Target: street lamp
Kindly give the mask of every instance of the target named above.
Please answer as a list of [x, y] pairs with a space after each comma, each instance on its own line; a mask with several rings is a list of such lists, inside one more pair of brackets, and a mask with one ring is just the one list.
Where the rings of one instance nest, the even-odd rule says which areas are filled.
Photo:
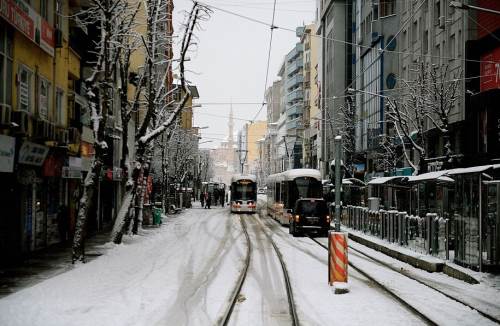
[[500, 15], [500, 11], [495, 10], [487, 8], [480, 7], [471, 5], [465, 4], [459, 1], [451, 1], [449, 5], [451, 7], [453, 7], [457, 9], [469, 10], [470, 9], [475, 10], [482, 11], [493, 14]]

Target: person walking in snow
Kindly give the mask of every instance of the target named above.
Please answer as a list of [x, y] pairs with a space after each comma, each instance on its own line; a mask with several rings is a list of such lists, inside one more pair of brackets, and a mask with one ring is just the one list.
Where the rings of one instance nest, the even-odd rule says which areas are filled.
[[205, 196], [204, 192], [200, 192], [200, 199], [201, 207], [203, 208], [205, 205]]
[[207, 193], [206, 202], [206, 208], [210, 209], [211, 207], [212, 197], [211, 193]]

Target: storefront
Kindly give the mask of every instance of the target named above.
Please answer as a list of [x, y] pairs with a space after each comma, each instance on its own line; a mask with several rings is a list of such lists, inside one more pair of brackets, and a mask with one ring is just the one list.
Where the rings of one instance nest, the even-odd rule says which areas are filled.
[[14, 163], [16, 151], [16, 141], [14, 137], [0, 135], [0, 176], [2, 183], [0, 186], [0, 206], [2, 209], [2, 214], [0, 214], [0, 264], [8, 262], [15, 258], [19, 257], [22, 251], [21, 228], [21, 220], [19, 217], [20, 206], [21, 202], [19, 196], [18, 185], [16, 181], [16, 174], [14, 173]]

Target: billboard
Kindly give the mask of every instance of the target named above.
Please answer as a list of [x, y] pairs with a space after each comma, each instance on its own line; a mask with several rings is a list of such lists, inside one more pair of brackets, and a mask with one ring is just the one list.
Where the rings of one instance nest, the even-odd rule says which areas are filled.
[[5, 20], [51, 56], [54, 56], [55, 38], [54, 28], [44, 19], [30, 6], [22, 0], [0, 0], [0, 14]]

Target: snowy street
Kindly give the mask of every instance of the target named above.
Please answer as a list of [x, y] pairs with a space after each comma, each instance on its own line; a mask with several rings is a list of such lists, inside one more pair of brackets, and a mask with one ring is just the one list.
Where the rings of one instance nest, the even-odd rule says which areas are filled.
[[[92, 261], [18, 292], [0, 299], [0, 325], [217, 325], [227, 308], [237, 280], [244, 266], [247, 244], [239, 218], [245, 219], [251, 245], [251, 258], [246, 277], [229, 320], [229, 325], [291, 325], [288, 298], [280, 262], [268, 236], [272, 238], [282, 255], [290, 278], [298, 321], [303, 325], [325, 325], [335, 323], [350, 325], [370, 324], [375, 325], [399, 324], [420, 325], [426, 323], [421, 317], [355, 269], [349, 269], [349, 294], [335, 295], [327, 282], [327, 251], [307, 237], [295, 238], [283, 227], [263, 214], [230, 214], [228, 208], [201, 209], [196, 202], [195, 207], [173, 217], [167, 217], [162, 228], [143, 231], [141, 236], [126, 239], [122, 245], [107, 244], [108, 249], [105, 254]], [[402, 294], [408, 300], [413, 300], [441, 324], [474, 324], [478, 325], [489, 324], [488, 320], [455, 302], [449, 303], [440, 296], [423, 290], [419, 284], [408, 284], [400, 275], [369, 264], [355, 253], [349, 255], [358, 266], [363, 266], [382, 283]], [[326, 242], [326, 238], [317, 238], [321, 242]]]

